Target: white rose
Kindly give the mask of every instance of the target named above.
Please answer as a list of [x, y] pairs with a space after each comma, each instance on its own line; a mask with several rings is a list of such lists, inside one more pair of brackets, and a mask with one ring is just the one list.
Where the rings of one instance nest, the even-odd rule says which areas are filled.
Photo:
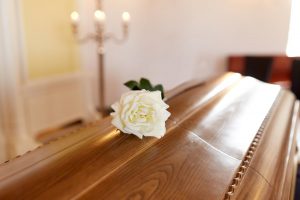
[[116, 103], [111, 106], [115, 112], [111, 114], [113, 117], [112, 124], [123, 132], [129, 134], [133, 134], [142, 139], [143, 136], [153, 136], [157, 138], [161, 138], [166, 132], [165, 122], [171, 114], [166, 110], [169, 106], [162, 100], [160, 91], [156, 91], [152, 92], [144, 90], [140, 90], [138, 91], [131, 91], [126, 93], [122, 95], [120, 101]]

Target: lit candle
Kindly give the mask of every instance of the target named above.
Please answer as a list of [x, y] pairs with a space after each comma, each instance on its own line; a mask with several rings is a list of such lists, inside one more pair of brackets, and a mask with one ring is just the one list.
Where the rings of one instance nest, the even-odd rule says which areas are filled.
[[94, 13], [94, 17], [97, 24], [102, 27], [104, 25], [106, 18], [106, 16], [104, 12], [100, 10], [96, 10]]
[[127, 25], [127, 27], [130, 21], [130, 14], [127, 12], [123, 12], [122, 17], [124, 25]]
[[77, 25], [79, 21], [79, 16], [78, 12], [74, 11], [73, 11], [70, 16], [72, 24], [75, 25]]

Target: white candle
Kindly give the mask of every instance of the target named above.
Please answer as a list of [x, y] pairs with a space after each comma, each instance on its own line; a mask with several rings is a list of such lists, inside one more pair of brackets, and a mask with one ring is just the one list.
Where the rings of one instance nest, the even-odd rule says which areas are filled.
[[103, 26], [105, 22], [106, 18], [106, 16], [104, 12], [100, 10], [96, 10], [94, 13], [94, 17], [97, 24], [101, 26]]
[[125, 25], [128, 25], [130, 21], [130, 14], [127, 12], [123, 12], [122, 16], [123, 22]]
[[80, 16], [79, 16], [78, 12], [74, 11], [73, 11], [70, 16], [72, 24], [75, 25], [77, 25], [79, 21]]

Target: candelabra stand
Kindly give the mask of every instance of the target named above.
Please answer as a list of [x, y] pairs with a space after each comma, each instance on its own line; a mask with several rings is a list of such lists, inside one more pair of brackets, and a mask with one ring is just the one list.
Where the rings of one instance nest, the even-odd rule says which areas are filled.
[[98, 65], [99, 81], [99, 110], [101, 117], [105, 116], [107, 112], [105, 108], [105, 75], [104, 77], [105, 70], [105, 66], [104, 62], [105, 56], [105, 52], [104, 43], [109, 40], [111, 40], [117, 43], [123, 43], [128, 37], [128, 30], [129, 26], [130, 16], [128, 12], [123, 12], [122, 17], [123, 22], [122, 27], [123, 28], [122, 33], [122, 37], [120, 38], [116, 37], [113, 33], [109, 33], [105, 31], [105, 26], [106, 16], [100, 5], [98, 3], [97, 9], [94, 13], [94, 17], [95, 25], [96, 30], [95, 33], [88, 34], [87, 36], [81, 38], [78, 33], [78, 29], [80, 20], [79, 14], [75, 11], [71, 13], [72, 30], [76, 37], [79, 43], [84, 43], [91, 40], [97, 42]]

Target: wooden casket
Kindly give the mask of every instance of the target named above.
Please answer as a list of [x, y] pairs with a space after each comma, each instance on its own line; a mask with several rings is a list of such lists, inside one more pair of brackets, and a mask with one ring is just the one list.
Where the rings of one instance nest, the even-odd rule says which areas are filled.
[[114, 200], [127, 199], [133, 200], [154, 199], [220, 200], [225, 199], [256, 199], [260, 200], [275, 199], [292, 199], [295, 184], [296, 164], [296, 126], [298, 122], [299, 105], [293, 94], [277, 86], [261, 82], [249, 77], [243, 77], [238, 74], [229, 73], [220, 77], [202, 84], [191, 84], [183, 85], [169, 92], [167, 102], [170, 106], [169, 111], [171, 115], [167, 122], [167, 133], [162, 139], [146, 138], [141, 140], [135, 136], [121, 133], [112, 126], [110, 117], [88, 125], [75, 132], [44, 145], [23, 155], [0, 165], [0, 200], [18, 199], [46, 199], [110, 199]]

